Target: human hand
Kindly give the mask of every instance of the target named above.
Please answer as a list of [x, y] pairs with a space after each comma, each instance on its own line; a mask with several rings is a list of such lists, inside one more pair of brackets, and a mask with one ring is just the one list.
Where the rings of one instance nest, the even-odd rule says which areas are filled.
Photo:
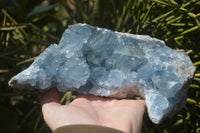
[[55, 89], [51, 89], [41, 98], [42, 110], [45, 121], [52, 130], [54, 130], [59, 127], [67, 125], [78, 124], [84, 124], [104, 126], [114, 128], [123, 131], [127, 133], [138, 133], [140, 132], [143, 119], [143, 115], [145, 111], [145, 104], [144, 100], [129, 100], [125, 99], [119, 100], [100, 97], [89, 95], [85, 95], [81, 94], [74, 100], [68, 105], [62, 105], [59, 103], [60, 97], [60, 93]]

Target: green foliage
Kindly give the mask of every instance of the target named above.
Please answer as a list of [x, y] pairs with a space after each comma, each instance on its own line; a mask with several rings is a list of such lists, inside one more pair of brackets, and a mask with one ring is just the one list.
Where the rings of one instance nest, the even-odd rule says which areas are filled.
[[[49, 44], [58, 42], [64, 30], [69, 24], [80, 23], [87, 23], [93, 25], [107, 28], [118, 31], [139, 34], [146, 34], [164, 40], [168, 46], [178, 49], [184, 49], [190, 57], [194, 64], [197, 68], [196, 73], [188, 92], [187, 106], [172, 118], [168, 119], [159, 125], [153, 124], [145, 114], [142, 132], [147, 133], [154, 133], [161, 132], [165, 133], [178, 132], [182, 133], [189, 132], [191, 133], [200, 132], [200, 112], [199, 114], [200, 106], [200, 48], [199, 44], [200, 32], [200, 0], [112, 0], [60, 0], [56, 1], [52, 0], [2, 0], [0, 3], [1, 10], [0, 15], [0, 20], [1, 24], [0, 31], [0, 102], [0, 113], [4, 114], [13, 129], [14, 130], [9, 132], [17, 132], [21, 133], [25, 132], [34, 133], [39, 132], [44, 133], [50, 131], [44, 123], [42, 119], [38, 97], [43, 92], [37, 91], [32, 91], [8, 88], [7, 81], [13, 76], [30, 65], [30, 64]], [[69, 92], [63, 95], [62, 102], [67, 104], [73, 98]], [[6, 132], [2, 129], [0, 129], [0, 132]]]

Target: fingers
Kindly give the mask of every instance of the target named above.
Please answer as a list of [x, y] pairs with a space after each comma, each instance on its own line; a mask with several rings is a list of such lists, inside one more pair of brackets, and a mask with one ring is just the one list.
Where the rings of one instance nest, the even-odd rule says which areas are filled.
[[76, 99], [80, 99], [83, 98], [89, 100], [104, 99], [102, 97], [96, 96], [89, 94], [83, 94], [77, 93], [76, 95]]
[[44, 117], [45, 118], [49, 116], [50, 112], [50, 111], [55, 110], [59, 105], [60, 107], [59, 99], [60, 101], [60, 94], [57, 90], [57, 89], [54, 88], [54, 89], [49, 90], [41, 99], [42, 110]]
[[143, 108], [142, 109], [145, 113], [147, 109], [146, 107], [146, 104], [144, 100], [135, 100], [139, 103], [136, 104], [141, 107], [139, 108]]
[[40, 100], [41, 100], [41, 105], [52, 102], [59, 103], [60, 97], [60, 93], [56, 90], [58, 89], [52, 88], [54, 89], [50, 89], [44, 96], [42, 96]]
[[129, 102], [128, 103], [130, 108], [132, 108], [132, 110], [136, 112], [138, 115], [139, 116], [143, 117], [143, 116], [146, 111], [147, 110], [146, 105], [144, 100], [129, 100]]
[[131, 107], [132, 109], [131, 108], [132, 112], [130, 116], [132, 125], [131, 128], [132, 126], [131, 132], [133, 133], [137, 133], [141, 132], [142, 124], [143, 120], [143, 116], [146, 110], [146, 105], [144, 100], [135, 100], [131, 101], [130, 105], [130, 109]]
[[52, 126], [56, 124], [52, 123], [52, 118], [55, 114], [55, 112], [59, 106], [61, 106], [59, 102], [60, 98], [60, 94], [57, 90], [57, 89], [54, 88], [48, 91], [47, 92], [44, 96], [42, 96], [40, 100], [41, 100], [42, 109], [43, 117], [48, 126], [53, 130], [54, 129], [53, 127], [55, 126]]

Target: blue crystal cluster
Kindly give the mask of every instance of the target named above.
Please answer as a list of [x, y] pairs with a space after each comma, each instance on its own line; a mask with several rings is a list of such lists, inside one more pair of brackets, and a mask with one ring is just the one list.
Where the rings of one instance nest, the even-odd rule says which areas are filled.
[[59, 43], [59, 45], [55, 44], [50, 45], [39, 57], [35, 59], [31, 66], [12, 78], [9, 82], [10, 86], [18, 88], [31, 88], [48, 89], [54, 87], [58, 88], [59, 91], [64, 92], [69, 90], [76, 91], [81, 93], [118, 98], [132, 98], [139, 95], [145, 99], [149, 114], [150, 117], [154, 123], [159, 123], [168, 116], [172, 115], [181, 109], [185, 105], [187, 89], [194, 74], [195, 68], [186, 53], [182, 50], [174, 50], [166, 46], [163, 41], [144, 35], [137, 35], [115, 32], [107, 29], [95, 27], [85, 24], [76, 24], [68, 27], [64, 33]]

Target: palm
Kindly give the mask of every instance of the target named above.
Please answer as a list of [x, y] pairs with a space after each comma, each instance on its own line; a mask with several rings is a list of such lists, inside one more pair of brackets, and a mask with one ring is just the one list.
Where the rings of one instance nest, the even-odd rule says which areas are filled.
[[[52, 102], [46, 102], [43, 106], [43, 111], [45, 120], [52, 130], [53, 130], [58, 127], [66, 125], [77, 124], [83, 124], [98, 125], [110, 127], [118, 129], [127, 132], [138, 132], [138, 128], [139, 129], [142, 122], [142, 117], [145, 109], [144, 102], [143, 100], [120, 100], [110, 99], [88, 95], [82, 95], [77, 98], [71, 103], [67, 106], [58, 104], [57, 101]], [[54, 94], [55, 96], [55, 91]], [[54, 98], [57, 99], [59, 98]]]

